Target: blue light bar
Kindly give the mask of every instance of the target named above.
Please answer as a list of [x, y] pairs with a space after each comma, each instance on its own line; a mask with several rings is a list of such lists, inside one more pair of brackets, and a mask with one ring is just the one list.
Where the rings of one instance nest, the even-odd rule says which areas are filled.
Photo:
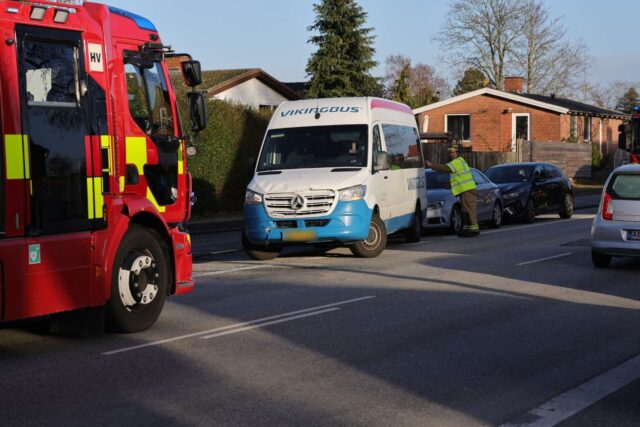
[[130, 19], [134, 21], [140, 29], [142, 29], [157, 32], [157, 30], [152, 22], [145, 18], [133, 13], [117, 8], [109, 6], [109, 10], [110, 12]]
[[640, 111], [640, 105], [637, 105], [633, 107], [633, 111]]

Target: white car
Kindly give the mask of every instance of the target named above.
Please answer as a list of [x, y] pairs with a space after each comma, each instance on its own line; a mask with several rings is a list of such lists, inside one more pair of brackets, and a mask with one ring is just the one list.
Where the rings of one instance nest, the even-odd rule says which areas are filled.
[[604, 187], [598, 212], [595, 217], [591, 228], [592, 246], [592, 260], [594, 265], [599, 268], [604, 268], [609, 265], [613, 256], [631, 256], [640, 257], [640, 165], [634, 164], [619, 167], [611, 173]]

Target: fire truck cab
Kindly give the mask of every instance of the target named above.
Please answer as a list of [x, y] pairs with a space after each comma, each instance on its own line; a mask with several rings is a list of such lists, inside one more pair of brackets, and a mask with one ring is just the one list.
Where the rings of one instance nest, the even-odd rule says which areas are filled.
[[619, 126], [619, 137], [618, 144], [620, 149], [628, 152], [629, 156], [629, 163], [640, 164], [640, 106], [634, 106], [632, 111], [626, 123]]
[[[183, 225], [190, 215], [191, 179], [186, 166], [186, 146], [175, 96], [164, 57], [175, 55], [163, 44], [154, 25], [143, 17], [107, 5], [78, 1], [4, 1], [0, 1], [0, 125], [2, 135], [0, 196], [0, 322], [72, 311], [105, 310], [107, 325], [113, 330], [132, 332], [148, 329], [158, 318], [166, 296], [193, 290], [190, 238]], [[196, 91], [189, 94], [191, 131], [205, 127], [204, 97]], [[181, 66], [186, 83], [193, 87], [202, 80], [198, 61], [188, 60]]]

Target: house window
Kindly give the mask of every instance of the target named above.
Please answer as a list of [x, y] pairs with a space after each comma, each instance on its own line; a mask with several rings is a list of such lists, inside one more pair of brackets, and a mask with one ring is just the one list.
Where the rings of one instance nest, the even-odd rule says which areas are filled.
[[466, 141], [470, 141], [470, 115], [446, 115], [446, 127], [445, 131], [451, 133], [455, 139]]
[[591, 141], [591, 126], [592, 122], [591, 117], [584, 117], [584, 128], [583, 137], [585, 142], [587, 142]]
[[570, 118], [570, 137], [573, 138], [577, 138], [577, 118], [575, 115], [571, 115]]

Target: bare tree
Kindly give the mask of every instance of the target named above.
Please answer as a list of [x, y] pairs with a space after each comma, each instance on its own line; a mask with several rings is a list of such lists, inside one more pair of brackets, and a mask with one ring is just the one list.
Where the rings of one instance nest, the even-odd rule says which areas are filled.
[[448, 93], [448, 88], [444, 79], [438, 76], [434, 68], [426, 64], [419, 63], [412, 67], [411, 59], [407, 56], [398, 54], [388, 56], [385, 62], [385, 73], [382, 79], [385, 90], [385, 96], [391, 99], [395, 99], [406, 103], [414, 108], [438, 101], [440, 97]]
[[473, 67], [482, 71], [496, 89], [503, 89], [504, 78], [507, 73], [517, 74], [525, 78], [528, 92], [544, 94], [555, 93], [561, 95], [576, 96], [575, 92], [584, 86], [585, 75], [590, 63], [587, 47], [582, 41], [568, 41], [560, 18], [553, 18], [540, 0], [455, 0], [451, 5], [445, 24], [436, 39], [444, 50], [448, 51], [448, 62], [460, 69]]
[[442, 29], [435, 38], [441, 45], [442, 49], [448, 53], [446, 59], [451, 65], [461, 69], [473, 67], [481, 70], [496, 89], [503, 89], [505, 75], [509, 70], [507, 65], [511, 63], [517, 44], [523, 35], [522, 19], [524, 0], [457, 0], [451, 3]]
[[584, 77], [590, 61], [585, 44], [580, 39], [574, 42], [566, 41], [566, 29], [562, 26], [560, 18], [552, 18], [549, 12], [539, 0], [526, 0], [522, 12], [522, 24], [523, 32], [514, 54], [520, 69], [527, 83], [527, 93], [548, 94], [552, 93], [569, 95], [578, 90], [584, 85]]

